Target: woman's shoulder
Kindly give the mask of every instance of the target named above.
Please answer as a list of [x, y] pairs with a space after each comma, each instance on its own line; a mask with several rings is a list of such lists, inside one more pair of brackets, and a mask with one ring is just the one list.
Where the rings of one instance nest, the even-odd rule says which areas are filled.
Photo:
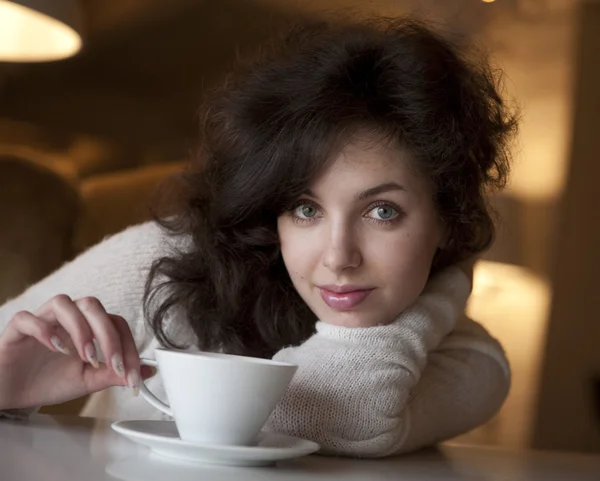
[[104, 251], [116, 253], [120, 252], [138, 257], [151, 253], [156, 254], [163, 254], [167, 255], [175, 250], [185, 249], [189, 242], [189, 236], [172, 236], [160, 225], [155, 221], [148, 221], [143, 223], [131, 226], [117, 233], [106, 237], [99, 243], [87, 250], [83, 255], [93, 255], [99, 251]]
[[71, 279], [82, 276], [84, 272], [92, 273], [95, 280], [94, 284], [98, 290], [111, 289], [112, 286], [121, 288], [112, 296], [120, 298], [127, 292], [136, 297], [141, 297], [151, 268], [154, 262], [164, 257], [174, 256], [179, 251], [186, 250], [188, 245], [187, 236], [172, 236], [159, 223], [152, 221], [143, 223], [131, 226], [118, 233], [106, 237], [102, 241], [81, 254], [68, 265], [63, 268]]

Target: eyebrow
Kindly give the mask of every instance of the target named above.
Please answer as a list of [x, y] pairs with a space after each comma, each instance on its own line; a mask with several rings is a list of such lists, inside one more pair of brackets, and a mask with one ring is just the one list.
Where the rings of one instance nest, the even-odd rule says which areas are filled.
[[355, 198], [357, 200], [363, 200], [367, 198], [372, 197], [384, 193], [398, 190], [406, 192], [406, 190], [403, 186], [398, 184], [394, 182], [387, 182], [374, 187], [368, 189], [356, 195]]
[[[365, 190], [355, 195], [355, 200], [362, 200], [384, 193], [394, 191], [401, 191], [408, 192], [403, 186], [398, 184], [394, 182], [387, 182], [373, 187]], [[310, 189], [305, 189], [304, 194], [312, 198], [319, 199]]]

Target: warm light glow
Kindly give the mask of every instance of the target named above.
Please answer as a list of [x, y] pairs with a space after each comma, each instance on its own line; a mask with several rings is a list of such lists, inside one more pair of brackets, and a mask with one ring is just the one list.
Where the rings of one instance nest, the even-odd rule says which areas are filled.
[[568, 100], [560, 95], [546, 96], [541, 95], [537, 98], [530, 97], [527, 102], [524, 116], [520, 128], [522, 139], [520, 148], [516, 153], [510, 187], [511, 192], [519, 198], [528, 200], [541, 201], [557, 198], [564, 190], [568, 170], [569, 126], [570, 122]]
[[0, 61], [11, 62], [32, 62], [56, 60], [72, 56], [80, 50], [82, 42], [80, 35], [72, 28], [58, 20], [29, 8], [4, 0], [0, 0]]
[[492, 3], [496, 0], [481, 0], [485, 3]]
[[[472, 294], [468, 304], [467, 313], [470, 317], [480, 322], [503, 345], [512, 368], [512, 383], [510, 395], [496, 419], [493, 427], [497, 432], [498, 438], [511, 447], [528, 447], [532, 430], [537, 397], [538, 380], [543, 358], [544, 344], [551, 304], [551, 289], [548, 281], [525, 268], [519, 266], [479, 260], [475, 268]], [[472, 437], [478, 437], [476, 431]]]
[[507, 332], [506, 328], [514, 322], [514, 341], [518, 341], [528, 331], [534, 332], [545, 328], [549, 312], [551, 297], [551, 291], [548, 281], [521, 266], [481, 260], [477, 263], [474, 271], [473, 288], [467, 311], [468, 314], [493, 330], [499, 325]]

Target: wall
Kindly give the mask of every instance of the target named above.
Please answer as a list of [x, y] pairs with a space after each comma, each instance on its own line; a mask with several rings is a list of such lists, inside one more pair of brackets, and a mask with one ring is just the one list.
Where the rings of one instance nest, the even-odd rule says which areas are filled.
[[600, 271], [600, 223], [598, 219], [598, 181], [600, 177], [598, 118], [600, 111], [600, 58], [598, 51], [600, 47], [600, 3], [584, 3], [580, 10], [580, 29], [578, 44], [574, 106], [574, 119], [569, 178], [563, 200], [555, 264], [553, 272], [554, 300], [548, 328], [537, 416], [533, 442], [534, 448], [586, 451], [600, 451], [600, 421], [594, 407], [592, 377], [600, 374], [600, 326], [597, 285]]

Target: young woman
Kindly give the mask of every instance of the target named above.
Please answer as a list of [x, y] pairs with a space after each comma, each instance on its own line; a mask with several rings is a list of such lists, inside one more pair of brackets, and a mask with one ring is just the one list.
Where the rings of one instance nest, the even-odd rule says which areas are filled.
[[[500, 407], [509, 390], [509, 368], [501, 347], [481, 326], [462, 315], [471, 287], [470, 261], [491, 243], [495, 231], [486, 206], [486, 191], [505, 184], [508, 168], [507, 144], [515, 128], [515, 118], [502, 101], [496, 80], [485, 61], [470, 58], [425, 26], [408, 20], [362, 22], [349, 26], [318, 24], [296, 29], [259, 58], [239, 68], [203, 107], [200, 151], [192, 167], [179, 178], [183, 202], [177, 214], [131, 228], [100, 243], [0, 308], [0, 407], [7, 416], [23, 414], [39, 407], [94, 393], [83, 414], [116, 418], [161, 418], [161, 414], [132, 394], [150, 373], [139, 367], [139, 354], [152, 357], [155, 347], [196, 348], [286, 360], [300, 365], [292, 385], [268, 422], [268, 428], [316, 440], [326, 453], [375, 457], [409, 451], [462, 433], [488, 420]], [[161, 395], [160, 373], [147, 381], [150, 388]]]

